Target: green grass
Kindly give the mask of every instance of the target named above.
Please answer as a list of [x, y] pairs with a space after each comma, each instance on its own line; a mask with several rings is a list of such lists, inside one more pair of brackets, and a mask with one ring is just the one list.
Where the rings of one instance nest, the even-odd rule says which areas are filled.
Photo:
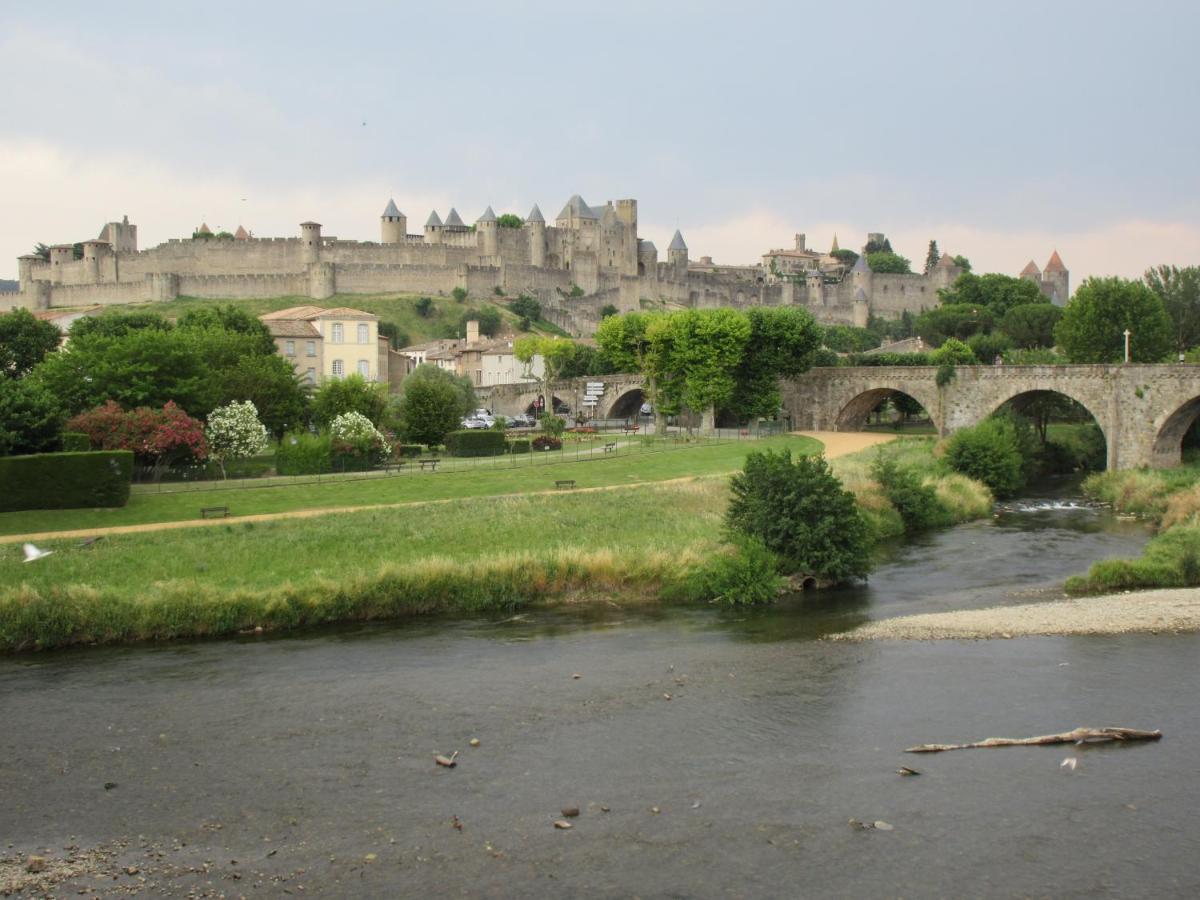
[[796, 454], [816, 452], [820, 444], [808, 437], [783, 437], [754, 441], [710, 443], [667, 450], [648, 449], [659, 445], [631, 441], [613, 456], [600, 454], [581, 462], [546, 463], [538, 453], [475, 461], [460, 471], [422, 472], [366, 479], [325, 481], [252, 488], [189, 490], [172, 493], [135, 493], [124, 508], [26, 511], [0, 514], [0, 533], [5, 535], [199, 519], [200, 507], [227, 505], [234, 516], [347, 506], [374, 505], [526, 493], [553, 489], [556, 479], [574, 479], [579, 488], [650, 482], [688, 476], [730, 472], [739, 468], [750, 449], [790, 447]]

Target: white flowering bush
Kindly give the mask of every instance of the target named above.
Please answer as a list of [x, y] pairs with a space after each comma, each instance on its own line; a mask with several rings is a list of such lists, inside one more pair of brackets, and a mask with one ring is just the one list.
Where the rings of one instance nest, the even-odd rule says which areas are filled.
[[205, 433], [209, 451], [209, 457], [218, 463], [225, 478], [225, 463], [231, 460], [251, 457], [261, 453], [267, 449], [269, 442], [267, 428], [259, 421], [257, 408], [252, 401], [234, 401], [225, 406], [217, 408], [209, 415]]
[[374, 425], [369, 418], [360, 413], [351, 411], [339, 415], [331, 421], [330, 425], [333, 453], [376, 459], [382, 456], [387, 446], [387, 439]]

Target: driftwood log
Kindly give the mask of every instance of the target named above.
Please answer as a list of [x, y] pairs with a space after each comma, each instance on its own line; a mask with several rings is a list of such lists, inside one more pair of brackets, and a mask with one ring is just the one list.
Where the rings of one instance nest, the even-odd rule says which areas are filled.
[[1162, 737], [1162, 732], [1158, 730], [1148, 731], [1119, 727], [1089, 728], [1081, 727], [1068, 732], [1019, 739], [999, 738], [989, 738], [979, 742], [959, 744], [925, 744], [908, 748], [904, 752], [919, 753], [941, 752], [951, 750], [1008, 746], [1021, 746], [1072, 743], [1096, 743], [1138, 741], [1156, 741]]

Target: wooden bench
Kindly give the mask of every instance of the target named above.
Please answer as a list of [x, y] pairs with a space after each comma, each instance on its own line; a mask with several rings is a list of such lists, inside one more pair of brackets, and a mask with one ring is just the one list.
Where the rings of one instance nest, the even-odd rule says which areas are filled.
[[608, 453], [615, 452], [617, 448], [617, 442], [610, 442], [603, 445], [603, 452]]
[[205, 507], [201, 508], [201, 514], [203, 519], [225, 517], [229, 517], [229, 510], [228, 506], [214, 506], [210, 507]]
[[437, 466], [440, 461], [439, 459], [423, 459], [419, 461], [421, 470], [423, 471], [427, 469], [431, 471], [436, 471]]
[[407, 465], [407, 461], [397, 461], [395, 462], [389, 462], [385, 463], [380, 466], [381, 470], [386, 473], [391, 474], [398, 470], [405, 468]]
[[563, 480], [556, 480], [555, 485], [556, 489], [574, 489], [576, 482], [572, 479], [565, 479]]
[[623, 433], [627, 435], [636, 433], [639, 429], [639, 426], [635, 425], [622, 427]]

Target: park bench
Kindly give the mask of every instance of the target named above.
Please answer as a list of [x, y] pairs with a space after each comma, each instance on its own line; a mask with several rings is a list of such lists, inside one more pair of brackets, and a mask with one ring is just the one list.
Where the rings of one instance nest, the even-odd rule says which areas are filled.
[[565, 479], [563, 480], [556, 480], [555, 485], [556, 489], [574, 489], [576, 482], [572, 479]]
[[610, 442], [603, 445], [603, 452], [608, 453], [615, 452], [617, 448], [617, 442]]
[[423, 471], [427, 469], [432, 471], [436, 471], [437, 466], [440, 460], [436, 459], [423, 459], [419, 461], [421, 470]]
[[228, 506], [213, 506], [201, 508], [201, 514], [203, 519], [225, 517], [229, 517], [229, 510]]
[[385, 463], [380, 466], [381, 470], [388, 474], [392, 474], [398, 470], [405, 468], [407, 465], [407, 461], [395, 461]]
[[632, 434], [636, 433], [639, 429], [639, 425], [629, 425], [622, 428], [624, 434]]

